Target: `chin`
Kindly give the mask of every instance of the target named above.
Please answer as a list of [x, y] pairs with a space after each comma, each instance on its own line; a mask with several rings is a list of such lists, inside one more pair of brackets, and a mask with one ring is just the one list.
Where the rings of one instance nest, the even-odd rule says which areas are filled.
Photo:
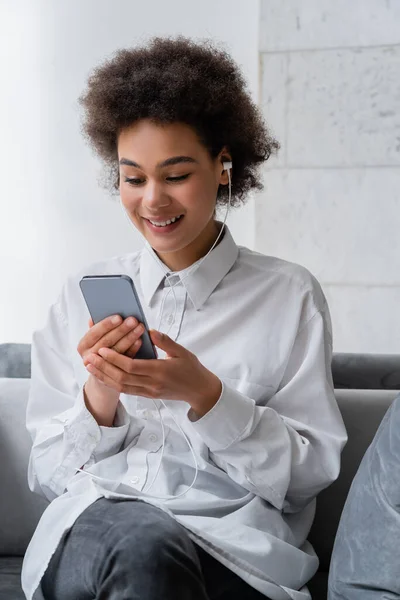
[[170, 254], [174, 253], [179, 252], [185, 249], [189, 244], [183, 242], [179, 243], [167, 242], [163, 243], [153, 238], [146, 237], [147, 241], [156, 252], [164, 254]]

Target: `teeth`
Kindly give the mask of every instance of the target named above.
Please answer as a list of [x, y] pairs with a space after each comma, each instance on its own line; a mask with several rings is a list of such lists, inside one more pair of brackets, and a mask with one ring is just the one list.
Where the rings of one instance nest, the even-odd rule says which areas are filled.
[[183, 215], [180, 215], [164, 222], [156, 222], [149, 219], [150, 223], [158, 227], [164, 227], [172, 223], [173, 223], [181, 217]]

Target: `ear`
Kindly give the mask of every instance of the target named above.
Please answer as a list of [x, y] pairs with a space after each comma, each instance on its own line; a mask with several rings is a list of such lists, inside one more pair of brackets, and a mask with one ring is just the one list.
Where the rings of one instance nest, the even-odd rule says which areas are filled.
[[[218, 156], [219, 179], [219, 185], [228, 185], [229, 182], [228, 173], [223, 167], [223, 162], [233, 161], [231, 155], [226, 146], [221, 150]], [[231, 177], [232, 175], [232, 168], [231, 170]]]

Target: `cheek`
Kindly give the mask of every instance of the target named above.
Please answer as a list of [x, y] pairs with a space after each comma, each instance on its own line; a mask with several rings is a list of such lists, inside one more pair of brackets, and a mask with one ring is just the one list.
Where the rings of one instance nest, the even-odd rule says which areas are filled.
[[120, 191], [120, 195], [123, 206], [124, 205], [125, 209], [131, 212], [135, 211], [140, 205], [140, 197], [137, 192], [137, 191], [129, 187], [121, 186]]
[[191, 182], [190, 190], [187, 188], [183, 194], [182, 203], [183, 204], [194, 212], [203, 213], [208, 213], [215, 208], [217, 192], [217, 188], [212, 180], [198, 180]]

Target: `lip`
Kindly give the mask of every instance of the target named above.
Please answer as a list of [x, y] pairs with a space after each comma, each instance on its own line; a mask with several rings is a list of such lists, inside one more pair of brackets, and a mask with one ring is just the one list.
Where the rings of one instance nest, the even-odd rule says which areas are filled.
[[[153, 233], [160, 235], [164, 235], [172, 232], [179, 227], [180, 224], [184, 217], [183, 215], [179, 220], [172, 223], [163, 227], [158, 227], [154, 225], [150, 222], [148, 218], [142, 217], [148, 229]], [[160, 220], [162, 223], [170, 219], [165, 218], [165, 221]], [[152, 218], [153, 221], [157, 219]]]

